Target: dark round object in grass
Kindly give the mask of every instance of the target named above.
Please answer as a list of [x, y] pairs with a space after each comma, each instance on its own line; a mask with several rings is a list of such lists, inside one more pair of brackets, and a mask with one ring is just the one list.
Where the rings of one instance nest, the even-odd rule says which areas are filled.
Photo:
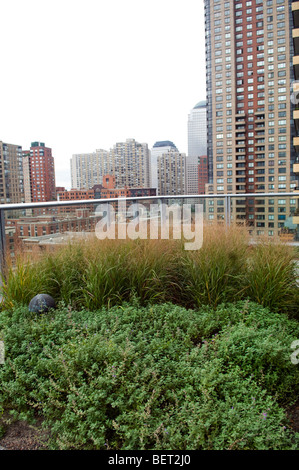
[[49, 311], [51, 309], [55, 309], [56, 305], [55, 301], [50, 295], [46, 294], [39, 294], [34, 297], [31, 300], [29, 304], [29, 309], [31, 312], [38, 313], [45, 313]]

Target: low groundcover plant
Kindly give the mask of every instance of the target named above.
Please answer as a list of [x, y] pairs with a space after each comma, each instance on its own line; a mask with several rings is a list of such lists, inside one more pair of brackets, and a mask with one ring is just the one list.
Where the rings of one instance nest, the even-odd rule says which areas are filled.
[[190, 310], [168, 302], [143, 306], [136, 298], [129, 303], [90, 311], [85, 309], [75, 310], [61, 303], [57, 309], [41, 315], [30, 313], [25, 305], [3, 311], [0, 316], [0, 334], [6, 345], [6, 361], [0, 368], [0, 406], [16, 414], [21, 419], [33, 419], [37, 414], [43, 417], [44, 423], [51, 431], [50, 448], [55, 449], [117, 449], [238, 450], [299, 449], [299, 435], [292, 430], [286, 412], [287, 407], [297, 401], [299, 386], [299, 368], [290, 361], [290, 344], [299, 337], [299, 325], [296, 320], [248, 301], [222, 304], [215, 308], [207, 306]]

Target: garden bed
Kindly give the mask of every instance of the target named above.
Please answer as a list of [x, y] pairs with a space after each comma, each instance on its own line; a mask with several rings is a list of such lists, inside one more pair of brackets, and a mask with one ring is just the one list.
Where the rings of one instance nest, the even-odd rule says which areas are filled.
[[187, 309], [169, 303], [144, 307], [136, 303], [92, 311], [77, 311], [61, 306], [55, 311], [41, 315], [30, 313], [25, 306], [2, 312], [0, 319], [0, 330], [6, 346], [6, 360], [0, 371], [2, 408], [17, 421], [0, 442], [3, 447], [16, 437], [11, 432], [16, 429], [29, 430], [21, 423], [25, 418], [29, 426], [37, 426], [34, 420], [38, 416], [52, 436], [47, 445], [50, 449], [145, 450], [151, 449], [202, 450], [235, 450], [299, 449], [297, 426], [297, 401], [299, 389], [299, 367], [291, 362], [291, 343], [299, 337], [299, 323], [283, 314], [272, 312], [252, 302], [221, 305], [216, 308]]

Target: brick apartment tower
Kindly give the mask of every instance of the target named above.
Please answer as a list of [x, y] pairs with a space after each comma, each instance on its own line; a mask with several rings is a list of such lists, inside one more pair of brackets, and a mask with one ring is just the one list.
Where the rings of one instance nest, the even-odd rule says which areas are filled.
[[52, 149], [44, 146], [46, 145], [41, 142], [33, 142], [30, 147], [30, 151], [23, 151], [24, 186], [25, 188], [25, 198], [26, 202], [44, 202], [56, 200], [56, 193], [55, 174], [54, 159], [52, 155]]
[[[256, 197], [232, 199], [232, 219], [245, 223], [259, 235], [274, 235], [286, 226], [295, 200], [288, 198], [270, 198], [258, 197], [258, 193], [291, 192], [297, 185], [294, 170], [295, 154], [293, 144], [294, 128], [290, 86], [294, 79], [292, 30], [293, 26], [292, 2], [288, 0], [263, 1], [259, 0], [237, 0], [233, 1], [205, 0], [207, 101], [207, 113], [209, 184], [207, 189], [209, 193], [256, 193]], [[210, 200], [209, 219], [223, 219], [223, 208], [220, 201]]]

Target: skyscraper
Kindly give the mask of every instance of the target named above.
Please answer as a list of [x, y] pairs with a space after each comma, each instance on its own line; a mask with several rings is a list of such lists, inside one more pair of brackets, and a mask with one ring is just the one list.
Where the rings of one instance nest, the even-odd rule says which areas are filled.
[[150, 151], [147, 143], [139, 143], [134, 139], [126, 139], [125, 142], [116, 143], [110, 151], [110, 156], [117, 189], [118, 188], [126, 187], [130, 188], [137, 187], [150, 188]]
[[[292, 6], [293, 22], [294, 28], [292, 32], [293, 39], [294, 53], [293, 59], [294, 75], [295, 81], [293, 87], [292, 101], [295, 107], [293, 111], [293, 116], [295, 128], [295, 135], [293, 141], [294, 146], [296, 153], [296, 158], [295, 162], [293, 166], [293, 170], [295, 174], [299, 179], [299, 111], [298, 107], [299, 103], [299, 1], [293, 1]], [[297, 240], [299, 240], [299, 183], [294, 191], [297, 194], [295, 200], [297, 205], [292, 209], [293, 221], [292, 219], [294, 225], [297, 224]]]
[[73, 189], [89, 189], [98, 184], [102, 184], [103, 175], [112, 174], [115, 178], [116, 188], [133, 187], [150, 188], [150, 152], [147, 143], [137, 143], [134, 139], [128, 139], [124, 142], [117, 142], [110, 151], [101, 149], [92, 153], [84, 154], [76, 154], [72, 156], [71, 162], [71, 176]]
[[108, 150], [99, 149], [94, 152], [81, 154], [74, 154], [70, 160], [71, 172], [71, 181], [72, 189], [90, 189], [97, 184], [102, 184], [103, 175], [112, 173], [113, 169], [110, 159]]
[[45, 144], [41, 142], [32, 142], [29, 151], [23, 151], [24, 182], [25, 188], [26, 202], [44, 202], [56, 200], [56, 193], [55, 174], [54, 159], [52, 155], [52, 149], [45, 146]]
[[178, 150], [174, 143], [170, 141], [166, 140], [164, 141], [158, 141], [154, 144], [152, 149], [151, 150], [151, 187], [156, 188], [158, 191], [158, 165], [157, 167], [158, 157], [160, 156], [164, 153], [174, 150], [174, 151], [178, 151]]
[[188, 157], [197, 157], [202, 156], [207, 154], [207, 129], [206, 106], [206, 101], [199, 101], [190, 112], [188, 116]]
[[207, 120], [206, 101], [199, 101], [190, 112], [188, 116], [188, 155], [186, 158], [186, 194], [205, 194], [205, 184], [208, 182], [207, 146]]
[[158, 195], [181, 195], [185, 194], [186, 188], [186, 155], [172, 148], [172, 149], [164, 152], [157, 157], [157, 166], [158, 188]]
[[22, 161], [22, 147], [18, 145], [5, 143], [0, 140], [0, 203], [21, 203], [25, 201], [24, 192], [24, 183]]
[[[283, 228], [291, 211], [292, 201], [281, 199], [280, 204], [278, 200], [259, 198], [257, 193], [266, 192], [287, 192], [296, 187], [296, 177], [293, 171], [295, 156], [293, 145], [294, 127], [290, 94], [290, 85], [294, 79], [292, 63], [293, 49], [292, 33], [293, 23], [291, 0], [237, 0], [233, 1], [205, 0], [207, 101], [207, 107], [209, 182], [211, 191], [215, 193], [256, 193], [258, 197], [235, 200], [232, 213], [234, 220], [243, 221], [255, 228], [259, 234], [273, 235], [276, 230]], [[218, 214], [211, 214], [210, 218], [217, 218]]]

